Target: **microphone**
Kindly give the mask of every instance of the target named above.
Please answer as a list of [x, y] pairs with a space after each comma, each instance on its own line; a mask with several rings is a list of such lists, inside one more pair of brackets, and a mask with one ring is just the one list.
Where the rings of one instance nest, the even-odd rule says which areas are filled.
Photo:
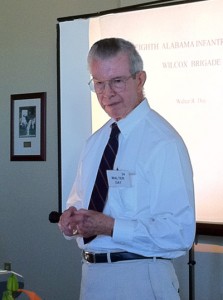
[[53, 211], [49, 214], [49, 221], [52, 223], [58, 223], [61, 215], [63, 214], [61, 212]]

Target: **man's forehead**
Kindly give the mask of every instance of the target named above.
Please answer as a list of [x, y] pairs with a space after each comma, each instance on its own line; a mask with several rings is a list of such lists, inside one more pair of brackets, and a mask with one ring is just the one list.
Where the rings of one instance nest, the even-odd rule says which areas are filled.
[[105, 75], [118, 76], [128, 75], [129, 69], [129, 61], [127, 56], [123, 54], [121, 54], [109, 58], [105, 58], [101, 59], [102, 58], [93, 59], [90, 65], [90, 69], [92, 76], [97, 76], [93, 74], [96, 74], [101, 73]]

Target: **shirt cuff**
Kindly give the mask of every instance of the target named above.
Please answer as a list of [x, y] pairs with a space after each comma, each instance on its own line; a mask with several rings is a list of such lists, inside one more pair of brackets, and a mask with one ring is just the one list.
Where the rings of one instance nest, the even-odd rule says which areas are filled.
[[63, 233], [64, 238], [67, 240], [71, 240], [75, 239], [75, 236], [68, 236]]
[[114, 241], [119, 243], [124, 244], [127, 242], [131, 242], [133, 239], [135, 229], [137, 221], [122, 219], [115, 219], [113, 231], [113, 237]]

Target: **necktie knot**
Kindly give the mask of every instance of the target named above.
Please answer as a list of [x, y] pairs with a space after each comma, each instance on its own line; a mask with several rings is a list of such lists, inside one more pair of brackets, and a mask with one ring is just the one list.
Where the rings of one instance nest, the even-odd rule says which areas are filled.
[[117, 124], [118, 123], [113, 122], [115, 123], [112, 123], [111, 128], [112, 126], [111, 135], [110, 133], [110, 138], [116, 137], [117, 139], [120, 132], [120, 130]]

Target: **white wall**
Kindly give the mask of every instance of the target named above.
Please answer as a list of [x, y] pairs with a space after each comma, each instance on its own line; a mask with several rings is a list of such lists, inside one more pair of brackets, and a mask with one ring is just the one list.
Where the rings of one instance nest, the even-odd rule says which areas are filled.
[[[26, 289], [35, 290], [44, 300], [70, 300], [78, 299], [80, 279], [80, 252], [75, 244], [64, 239], [60, 233], [56, 225], [48, 223], [48, 216], [50, 211], [58, 209], [57, 128], [57, 89], [56, 66], [56, 28], [57, 18], [96, 12], [114, 8], [124, 5], [139, 3], [128, 0], [90, 0], [41, 0], [37, 1], [23, 0], [18, 1], [10, 0], [2, 0], [0, 14], [0, 165], [0, 269], [4, 262], [10, 261], [14, 270], [24, 276]], [[42, 92], [47, 92], [47, 162], [10, 162], [10, 95], [19, 93]], [[187, 258], [181, 258], [177, 263], [177, 269], [180, 277], [182, 288], [182, 300], [187, 300], [187, 289], [188, 285], [187, 278]], [[219, 256], [212, 259], [212, 255], [203, 254], [198, 256], [201, 261], [200, 268], [206, 270], [202, 260], [203, 256], [208, 259], [209, 270], [216, 275], [216, 279], [220, 275]], [[197, 297], [196, 300], [221, 300], [219, 293], [219, 299], [213, 298]], [[197, 276], [197, 285], [206, 286]]]
[[[53, 0], [41, 0], [37, 1], [23, 0], [18, 1], [9, 0], [1, 1], [0, 16], [0, 146], [0, 269], [5, 261], [10, 261], [14, 270], [24, 276], [26, 288], [34, 290], [46, 300], [69, 300], [78, 299], [80, 276], [80, 253], [75, 244], [64, 239], [58, 230], [57, 225], [49, 223], [48, 218], [50, 211], [58, 209], [57, 129], [57, 88], [56, 65], [56, 28], [57, 18], [70, 15], [89, 13], [116, 7], [120, 4], [118, 0], [101, 1], [97, 0]], [[42, 92], [47, 92], [47, 162], [10, 162], [10, 94], [18, 93]]]

